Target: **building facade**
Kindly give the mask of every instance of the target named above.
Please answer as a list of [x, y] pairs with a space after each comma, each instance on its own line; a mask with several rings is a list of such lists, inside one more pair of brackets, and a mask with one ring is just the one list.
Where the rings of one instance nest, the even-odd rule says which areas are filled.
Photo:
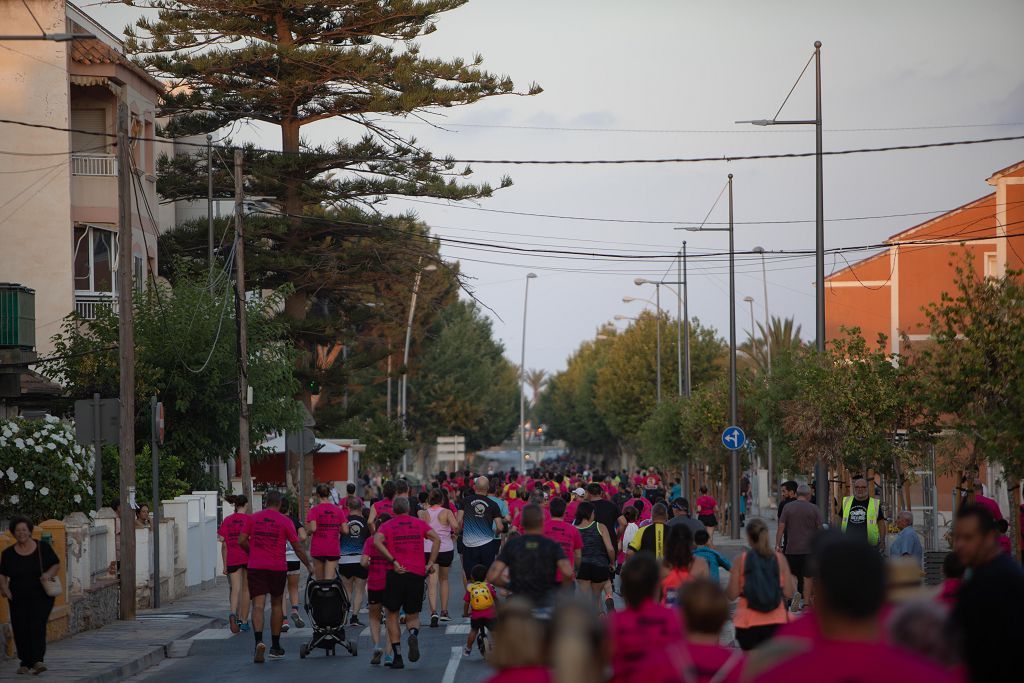
[[[116, 306], [118, 218], [118, 172], [131, 173], [131, 228], [133, 232], [133, 272], [139, 288], [157, 267], [158, 201], [156, 190], [154, 142], [157, 105], [164, 86], [124, 57], [122, 43], [78, 8], [61, 0], [27, 0], [29, 8], [48, 33], [91, 33], [95, 38], [66, 41], [17, 41], [0, 50], [0, 117], [44, 127], [0, 124], [0, 276], [0, 281], [17, 283], [35, 290], [36, 349], [41, 358], [52, 354], [52, 339], [69, 313], [76, 312], [83, 318], [94, 318], [98, 306]], [[22, 2], [0, 3], [0, 24], [8, 34], [36, 34], [40, 31]], [[130, 115], [131, 169], [119, 169], [116, 154], [117, 107], [121, 100], [126, 101]]]

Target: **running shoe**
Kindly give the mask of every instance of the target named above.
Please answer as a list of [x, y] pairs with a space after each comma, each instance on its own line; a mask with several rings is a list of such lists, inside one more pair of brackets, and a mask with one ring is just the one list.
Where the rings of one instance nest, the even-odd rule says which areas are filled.
[[33, 675], [37, 675], [47, 671], [47, 668], [43, 662], [36, 662], [31, 669], [33, 674]]
[[262, 642], [256, 644], [255, 648], [254, 659], [253, 658], [254, 663], [260, 664], [264, 663], [266, 654], [266, 645]]
[[268, 657], [269, 659], [274, 660], [283, 659], [285, 656], [285, 650], [281, 647], [271, 647]]
[[420, 655], [418, 643], [418, 635], [414, 633], [409, 633], [408, 640], [409, 658], [410, 662], [415, 662], [420, 659]]
[[385, 667], [391, 667], [393, 664], [394, 657], [393, 653], [384, 653], [383, 661]]
[[291, 620], [297, 628], [304, 628], [305, 624], [298, 611], [296, 608], [293, 608], [291, 614]]
[[435, 628], [439, 626], [439, 617], [436, 612], [432, 612], [430, 619], [430, 627]]
[[611, 598], [606, 598], [605, 601], [606, 611], [610, 613], [614, 611], [615, 607], [614, 604], [614, 600]]
[[447, 623], [451, 621], [451, 619], [447, 611], [448, 610], [443, 610], [440, 614], [439, 620], [443, 623]]
[[472, 652], [472, 651], [471, 647], [464, 647], [463, 650], [463, 657], [470, 657]]
[[401, 655], [395, 655], [389, 667], [396, 670], [399, 669], [404, 669], [404, 663]]
[[353, 615], [350, 620], [350, 625], [353, 626], [363, 626], [363, 625], [359, 619], [358, 615]]
[[290, 628], [289, 625], [286, 620], [283, 624], [282, 622], [281, 631], [281, 633], [288, 633]]
[[383, 649], [375, 649], [371, 658], [371, 662], [370, 662], [372, 666], [379, 666], [383, 657]]
[[801, 611], [802, 603], [802, 596], [800, 592], [795, 592], [792, 598], [790, 609], [790, 613], [797, 613]]
[[229, 627], [231, 632], [235, 634], [239, 633], [240, 629], [240, 623], [238, 617], [234, 612], [229, 615]]
[[241, 622], [239, 627], [241, 632], [243, 632], [248, 633], [250, 630], [250, 626], [248, 622]]

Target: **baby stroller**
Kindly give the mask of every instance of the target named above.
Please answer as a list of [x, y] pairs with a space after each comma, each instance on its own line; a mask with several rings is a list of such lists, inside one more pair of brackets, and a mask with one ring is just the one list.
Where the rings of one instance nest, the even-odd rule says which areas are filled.
[[313, 634], [309, 643], [301, 646], [299, 652], [300, 658], [304, 658], [316, 648], [324, 648], [328, 656], [334, 656], [336, 645], [341, 645], [353, 656], [357, 656], [357, 641], [346, 639], [345, 629], [351, 605], [340, 579], [316, 581], [311, 577], [307, 580], [305, 592], [305, 609], [312, 622]]

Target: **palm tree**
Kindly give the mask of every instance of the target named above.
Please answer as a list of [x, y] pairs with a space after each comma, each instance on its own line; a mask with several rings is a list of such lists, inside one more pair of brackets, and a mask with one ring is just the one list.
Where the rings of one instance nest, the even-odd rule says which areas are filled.
[[[795, 323], [793, 318], [782, 319], [772, 316], [767, 334], [763, 323], [756, 323], [758, 330], [752, 344], [750, 340], [746, 341], [739, 347], [739, 351], [745, 355], [747, 360], [758, 373], [767, 372], [769, 365], [769, 349], [772, 360], [784, 354], [795, 352], [807, 345], [801, 338], [801, 327]], [[766, 336], [769, 341], [766, 349], [765, 340]]]
[[546, 371], [541, 369], [532, 369], [525, 372], [525, 382], [529, 385], [532, 394], [531, 407], [535, 406], [543, 389], [547, 383], [548, 379], [548, 375]]

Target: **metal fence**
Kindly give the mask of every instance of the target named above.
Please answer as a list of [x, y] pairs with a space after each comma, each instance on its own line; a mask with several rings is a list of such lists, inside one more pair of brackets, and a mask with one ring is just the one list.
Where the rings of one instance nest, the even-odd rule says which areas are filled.
[[71, 155], [71, 171], [72, 175], [83, 176], [117, 176], [117, 161], [115, 155], [103, 154], [84, 154], [76, 153]]
[[89, 532], [90, 538], [89, 552], [90, 560], [90, 569], [91, 575], [94, 579], [108, 572], [109, 566], [107, 562], [108, 552], [108, 530], [106, 526], [102, 525], [92, 525]]
[[112, 309], [116, 315], [118, 300], [114, 295], [97, 293], [95, 294], [86, 294], [76, 293], [75, 298], [75, 311], [78, 316], [85, 320], [94, 320], [97, 316], [97, 311], [101, 308]]

